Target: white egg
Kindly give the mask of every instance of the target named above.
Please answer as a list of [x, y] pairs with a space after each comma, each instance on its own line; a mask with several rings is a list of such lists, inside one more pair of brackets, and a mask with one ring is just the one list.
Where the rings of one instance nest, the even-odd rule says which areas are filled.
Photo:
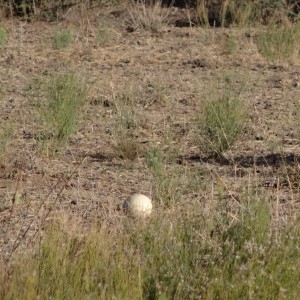
[[146, 196], [142, 194], [133, 194], [130, 198], [130, 199], [125, 202], [124, 205], [125, 210], [129, 212], [131, 214], [136, 217], [146, 217], [150, 215], [152, 211], [152, 201]]

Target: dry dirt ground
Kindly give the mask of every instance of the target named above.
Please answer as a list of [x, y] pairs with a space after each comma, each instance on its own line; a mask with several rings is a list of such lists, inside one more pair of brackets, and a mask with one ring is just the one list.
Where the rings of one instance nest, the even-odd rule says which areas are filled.
[[[0, 49], [1, 110], [0, 115], [1, 121], [14, 123], [14, 136], [7, 155], [8, 159], [0, 171], [0, 255], [5, 258], [9, 256], [12, 249], [25, 234], [24, 246], [37, 229], [42, 229], [44, 221], [63, 215], [74, 215], [86, 226], [93, 220], [104, 226], [112, 226], [125, 217], [120, 208], [123, 201], [134, 191], [153, 196], [155, 211], [163, 206], [155, 198], [153, 176], [144, 159], [151, 148], [159, 148], [167, 157], [166, 176], [173, 174], [184, 181], [190, 174], [196, 174], [199, 186], [190, 192], [184, 191], [186, 201], [208, 201], [212, 197], [219, 197], [222, 189], [222, 196], [230, 202], [237, 202], [243, 193], [252, 189], [263, 198], [268, 198], [274, 207], [274, 221], [285, 222], [291, 212], [299, 208], [300, 152], [295, 123], [295, 101], [300, 97], [300, 56], [291, 63], [281, 64], [270, 64], [258, 53], [255, 41], [256, 30], [184, 27], [165, 26], [156, 33], [143, 30], [129, 31], [125, 22], [126, 12], [109, 14], [110, 11], [83, 16], [76, 15], [65, 20], [51, 23], [36, 22], [28, 23], [13, 19], [2, 21], [7, 33], [7, 41]], [[35, 104], [39, 96], [38, 84], [66, 71], [73, 71], [87, 80], [89, 89], [79, 130], [72, 136], [64, 155], [50, 158], [40, 153], [35, 133], [37, 120]], [[232, 89], [241, 89], [240, 98], [247, 107], [248, 121], [245, 132], [228, 154], [234, 162], [209, 158], [201, 155], [197, 143], [197, 118], [202, 112], [203, 100], [222, 91], [223, 83], [228, 81]], [[114, 103], [118, 95], [130, 96], [136, 125], [133, 130], [134, 138], [139, 147], [138, 154], [134, 161], [119, 157], [116, 148], [118, 139], [113, 130], [118, 118]], [[54, 31], [69, 28], [73, 31], [73, 43], [65, 49], [58, 50], [53, 47]], [[98, 45], [97, 29], [110, 27], [109, 41], [104, 45]], [[61, 180], [74, 171], [73, 177], [67, 183], [63, 192], [56, 198], [64, 184]], [[235, 51], [228, 51], [228, 39], [233, 36], [237, 44]]]

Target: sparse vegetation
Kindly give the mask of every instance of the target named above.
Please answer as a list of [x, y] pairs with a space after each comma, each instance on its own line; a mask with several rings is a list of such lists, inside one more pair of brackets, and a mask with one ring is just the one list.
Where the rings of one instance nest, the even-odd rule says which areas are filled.
[[73, 35], [71, 31], [69, 30], [64, 30], [60, 31], [58, 30], [54, 32], [53, 40], [54, 44], [54, 48], [60, 50], [67, 48], [71, 44], [73, 39]]
[[[94, 0], [0, 1], [1, 27], [10, 35], [0, 47], [0, 225], [0, 299], [298, 299], [300, 292], [300, 218], [300, 194], [299, 11], [298, 0], [170, 1], [98, 1]], [[126, 214], [126, 202], [136, 193], [148, 195], [153, 204], [151, 214], [142, 220]], [[191, 4], [189, 9], [169, 9], [170, 5]], [[56, 51], [68, 47], [68, 51]]]

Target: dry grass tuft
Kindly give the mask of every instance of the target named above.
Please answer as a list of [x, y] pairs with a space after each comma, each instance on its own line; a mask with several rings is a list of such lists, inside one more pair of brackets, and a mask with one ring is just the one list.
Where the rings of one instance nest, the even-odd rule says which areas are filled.
[[130, 17], [129, 21], [133, 27], [152, 31], [156, 32], [162, 29], [162, 27], [168, 23], [168, 18], [169, 12], [162, 7], [162, 1], [160, 0], [149, 1], [143, 0], [137, 1], [132, 1], [130, 6], [128, 9]]

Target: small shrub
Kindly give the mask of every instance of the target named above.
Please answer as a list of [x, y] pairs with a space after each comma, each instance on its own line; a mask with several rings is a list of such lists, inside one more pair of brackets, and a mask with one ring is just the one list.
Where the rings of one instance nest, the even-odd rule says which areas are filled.
[[160, 30], [164, 24], [167, 24], [168, 20], [168, 12], [163, 9], [161, 0], [145, 1], [147, 0], [140, 0], [136, 1], [132, 1], [131, 5], [129, 9], [130, 21], [129, 21], [134, 27], [152, 31], [156, 32]]
[[71, 134], [74, 133], [77, 127], [79, 115], [86, 96], [87, 90], [85, 83], [73, 74], [67, 74], [65, 75], [60, 75], [50, 81], [46, 86], [46, 102], [40, 109], [40, 114], [43, 129], [42, 136], [42, 140], [44, 140], [47, 151], [50, 146], [54, 146], [54, 151], [66, 144]]
[[273, 21], [263, 30], [258, 33], [255, 40], [260, 54], [265, 57], [268, 61], [273, 63], [278, 62], [291, 61], [299, 54], [300, 38], [300, 23], [292, 24], [277, 24]]
[[216, 100], [207, 101], [204, 106], [204, 115], [200, 122], [200, 131], [202, 136], [200, 139], [200, 148], [207, 154], [222, 156], [237, 140], [243, 132], [245, 125], [245, 110], [242, 104], [237, 97], [225, 94]]
[[2, 26], [1, 24], [0, 27], [0, 46], [4, 44], [6, 40], [6, 31]]
[[57, 31], [54, 33], [53, 40], [54, 44], [54, 48], [59, 50], [67, 48], [71, 43], [73, 39], [73, 36], [71, 31], [69, 30], [65, 30], [63, 31]]

